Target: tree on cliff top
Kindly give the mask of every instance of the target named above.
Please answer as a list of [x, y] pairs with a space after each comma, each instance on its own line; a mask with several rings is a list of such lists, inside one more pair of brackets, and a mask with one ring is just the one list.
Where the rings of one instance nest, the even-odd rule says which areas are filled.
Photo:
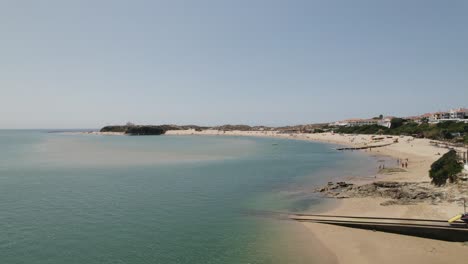
[[445, 154], [439, 159], [432, 164], [429, 172], [429, 176], [432, 180], [432, 183], [438, 186], [442, 186], [446, 183], [448, 178], [452, 182], [456, 182], [456, 175], [462, 171], [463, 167], [461, 163], [459, 162], [457, 154], [455, 150], [451, 150]]

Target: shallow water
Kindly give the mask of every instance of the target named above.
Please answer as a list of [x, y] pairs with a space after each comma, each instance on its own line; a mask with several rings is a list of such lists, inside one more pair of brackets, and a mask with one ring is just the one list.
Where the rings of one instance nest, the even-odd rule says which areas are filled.
[[337, 177], [344, 172], [363, 173], [373, 170], [374, 159], [361, 153], [337, 152], [330, 145], [301, 141], [268, 138], [172, 136], [138, 137], [50, 134], [43, 131], [0, 131], [0, 223], [0, 263], [244, 263], [322, 263], [318, 257], [320, 245], [296, 223], [276, 218], [275, 214], [261, 213], [267, 211], [298, 212], [320, 210], [325, 202], [309, 192], [312, 187]]

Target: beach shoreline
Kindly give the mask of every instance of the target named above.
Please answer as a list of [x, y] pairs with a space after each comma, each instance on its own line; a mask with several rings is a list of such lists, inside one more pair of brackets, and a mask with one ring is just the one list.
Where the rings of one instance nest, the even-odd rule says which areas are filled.
[[[439, 241], [415, 237], [341, 227], [322, 224], [302, 222], [302, 224], [328, 249], [333, 253], [339, 263], [393, 263], [397, 261], [401, 263], [445, 263], [468, 258], [468, 252], [465, 245], [460, 243]], [[432, 163], [449, 150], [448, 149], [435, 146], [429, 139], [421, 139], [405, 136], [385, 136], [377, 142], [369, 135], [344, 135], [329, 133], [305, 134], [281, 134], [274, 131], [228, 131], [206, 130], [201, 131], [189, 130], [166, 131], [166, 135], [250, 136], [303, 140], [353, 147], [373, 146], [371, 148], [359, 151], [372, 155], [384, 156], [402, 160], [408, 160], [408, 168], [403, 172], [387, 175], [376, 175], [375, 180], [363, 179], [358, 177], [350, 181], [357, 184], [370, 183], [382, 180], [400, 182], [414, 182], [418, 183], [429, 182], [428, 172]], [[381, 203], [389, 199], [370, 197], [343, 199], [323, 213], [334, 215], [416, 218], [439, 219], [447, 219], [461, 212], [464, 208], [455, 202], [444, 202], [435, 204], [427, 202], [408, 205], [400, 205], [382, 206]], [[394, 142], [396, 138], [399, 142]]]

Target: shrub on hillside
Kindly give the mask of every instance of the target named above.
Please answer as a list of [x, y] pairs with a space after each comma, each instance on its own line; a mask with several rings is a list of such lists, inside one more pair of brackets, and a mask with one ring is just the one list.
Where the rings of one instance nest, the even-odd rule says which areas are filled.
[[429, 124], [425, 123], [419, 124], [415, 122], [406, 120], [399, 118], [394, 118], [392, 121], [392, 128], [388, 128], [377, 125], [369, 125], [346, 127], [340, 127], [335, 129], [335, 132], [349, 134], [376, 134], [405, 135], [419, 137], [423, 137], [436, 140], [453, 140], [456, 133], [460, 133], [463, 138], [464, 136], [464, 142], [468, 144], [468, 123], [450, 121], [452, 122], [443, 122], [436, 124]]
[[361, 126], [343, 127], [338, 128], [335, 132], [339, 133], [352, 134], [375, 134], [386, 133], [388, 132], [388, 128], [382, 126], [376, 125], [365, 125]]
[[462, 171], [463, 167], [461, 163], [459, 162], [457, 154], [455, 150], [451, 150], [445, 154], [439, 159], [432, 164], [429, 172], [429, 176], [432, 180], [432, 183], [439, 186], [446, 184], [448, 178], [452, 182], [456, 182], [456, 175]]
[[166, 132], [162, 127], [158, 126], [136, 126], [134, 127], [128, 127], [128, 128], [125, 133], [125, 134], [134, 135], [161, 135], [165, 133]]
[[395, 118], [391, 119], [391, 128], [397, 128], [403, 125], [405, 121], [404, 119], [400, 118]]

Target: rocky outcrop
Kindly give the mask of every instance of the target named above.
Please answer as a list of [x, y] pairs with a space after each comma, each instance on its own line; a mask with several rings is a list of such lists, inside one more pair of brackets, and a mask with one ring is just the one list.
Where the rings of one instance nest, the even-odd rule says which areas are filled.
[[326, 186], [316, 189], [316, 192], [322, 193], [327, 197], [331, 197], [340, 199], [347, 198], [374, 197], [393, 199], [380, 204], [385, 206], [395, 204], [410, 204], [419, 202], [428, 201], [435, 203], [443, 201], [448, 199], [446, 190], [435, 187], [428, 183], [402, 182], [395, 182], [380, 181], [372, 183], [356, 186], [352, 183], [340, 182], [329, 182]]

